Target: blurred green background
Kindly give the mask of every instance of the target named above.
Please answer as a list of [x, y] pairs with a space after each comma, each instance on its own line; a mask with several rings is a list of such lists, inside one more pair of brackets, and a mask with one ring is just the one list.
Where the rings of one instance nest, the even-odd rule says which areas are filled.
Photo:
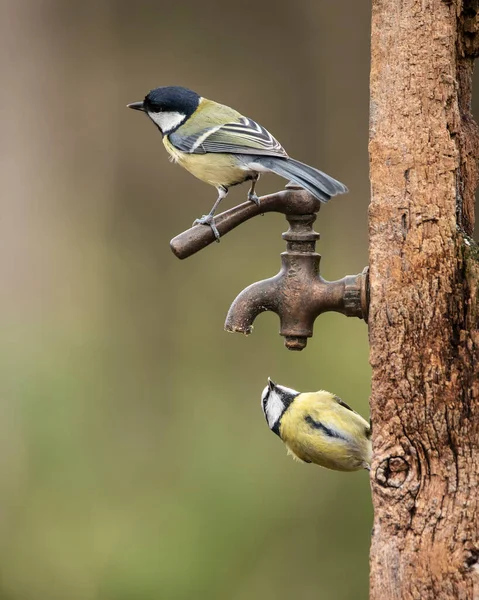
[[[351, 192], [322, 209], [318, 223], [323, 276], [334, 279], [361, 271], [367, 263], [369, 3], [347, 0], [184, 1], [122, 0], [3, 0], [1, 10], [1, 98], [2, 154], [0, 407], [0, 599], [4, 600], [277, 600], [358, 599], [367, 597], [369, 541], [372, 521], [368, 473], [342, 474], [292, 462], [277, 437], [270, 433], [260, 409], [260, 395], [268, 377], [302, 391], [328, 388], [368, 417], [369, 369], [366, 325], [333, 313], [321, 317], [305, 352], [295, 354], [284, 349], [275, 314], [260, 315], [251, 337], [224, 333], [223, 324], [230, 303], [245, 286], [278, 272], [286, 221], [277, 214], [255, 219], [190, 259], [180, 263], [169, 250], [169, 240], [212, 206], [216, 192], [168, 161], [159, 134], [146, 118], [124, 107], [158, 85], [182, 84], [255, 118], [274, 133], [292, 156], [322, 169], [346, 183]], [[261, 195], [281, 188], [285, 181], [269, 175], [258, 184]], [[247, 186], [233, 189], [223, 207], [244, 202]]]

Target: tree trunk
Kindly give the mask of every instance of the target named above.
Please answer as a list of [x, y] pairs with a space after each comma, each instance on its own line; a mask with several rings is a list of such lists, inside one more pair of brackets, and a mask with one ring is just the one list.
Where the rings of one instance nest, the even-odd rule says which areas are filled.
[[478, 54], [479, 0], [373, 0], [372, 33], [370, 159], [372, 194], [369, 217], [371, 294], [369, 326], [373, 375], [371, 399], [374, 456], [371, 477], [375, 517], [371, 551], [371, 600], [479, 599], [479, 299], [479, 249], [470, 237], [474, 223], [474, 195], [477, 181], [478, 131], [470, 112], [473, 63]]

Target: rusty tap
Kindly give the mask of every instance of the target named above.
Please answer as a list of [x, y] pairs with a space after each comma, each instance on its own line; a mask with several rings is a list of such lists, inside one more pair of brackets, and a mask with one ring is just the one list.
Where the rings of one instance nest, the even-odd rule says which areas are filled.
[[[241, 292], [231, 305], [225, 323], [225, 329], [230, 332], [251, 333], [254, 320], [262, 311], [274, 311], [280, 317], [280, 333], [285, 339], [285, 346], [291, 350], [301, 350], [307, 345], [307, 339], [313, 335], [313, 329], [315, 318], [326, 311], [333, 311], [367, 320], [368, 312], [368, 282], [367, 267], [358, 275], [348, 276], [336, 281], [328, 282], [320, 276], [320, 256], [314, 249], [320, 235], [312, 229], [321, 204], [307, 192], [293, 184], [289, 184], [284, 191], [262, 197], [260, 207], [248, 202], [238, 206], [217, 216], [215, 221], [221, 236], [257, 214], [275, 211], [285, 214], [290, 229], [281, 235], [286, 242], [286, 251], [281, 254], [281, 270], [275, 277], [254, 283]], [[172, 240], [170, 244], [173, 251], [180, 259], [190, 256], [215, 240], [211, 229], [202, 225], [197, 225]]]

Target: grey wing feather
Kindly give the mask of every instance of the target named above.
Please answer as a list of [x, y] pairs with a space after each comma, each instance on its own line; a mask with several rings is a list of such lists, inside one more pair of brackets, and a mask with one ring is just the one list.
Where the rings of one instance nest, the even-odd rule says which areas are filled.
[[278, 141], [263, 127], [251, 119], [242, 116], [239, 121], [211, 127], [189, 136], [182, 136], [177, 131], [169, 136], [171, 143], [180, 151], [193, 154], [222, 153], [243, 154], [273, 156], [287, 158], [287, 153]]
[[345, 185], [326, 174], [310, 166], [290, 158], [271, 157], [257, 156], [254, 162], [283, 177], [292, 180], [307, 190], [318, 199], [323, 202], [329, 201], [334, 195], [347, 193], [348, 189]]

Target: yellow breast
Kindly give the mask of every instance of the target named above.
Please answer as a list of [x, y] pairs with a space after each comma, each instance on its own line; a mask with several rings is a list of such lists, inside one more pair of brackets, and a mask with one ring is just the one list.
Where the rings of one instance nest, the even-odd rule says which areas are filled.
[[[365, 434], [368, 424], [360, 415], [343, 407], [327, 398], [316, 394], [302, 394], [292, 403], [282, 416], [280, 427], [280, 435], [291, 453], [302, 461], [311, 462], [327, 468], [343, 471], [352, 471], [363, 468], [370, 461], [371, 443]], [[318, 423], [323, 423], [331, 429], [341, 432], [342, 437], [329, 436], [322, 430], [311, 426], [308, 417]], [[329, 392], [321, 392], [330, 396]]]
[[169, 140], [167, 136], [163, 136], [163, 142], [165, 147], [174, 162], [176, 162], [200, 180], [216, 187], [221, 186], [230, 187], [246, 180], [248, 176], [248, 170], [242, 168], [240, 164], [234, 155], [217, 153], [205, 154], [191, 154], [181, 152], [174, 147]]

